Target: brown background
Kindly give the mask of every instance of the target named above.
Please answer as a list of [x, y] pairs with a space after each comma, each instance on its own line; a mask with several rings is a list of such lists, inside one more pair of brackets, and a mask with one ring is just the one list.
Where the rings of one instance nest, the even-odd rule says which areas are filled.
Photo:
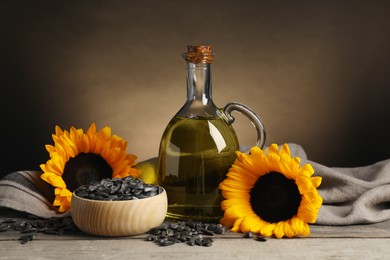
[[[217, 55], [213, 67], [213, 95], [215, 103], [222, 108], [228, 101], [239, 101], [249, 106], [261, 116], [267, 128], [267, 144], [274, 143], [294, 142], [303, 146], [310, 159], [329, 166], [359, 166], [390, 158], [389, 96], [390, 92], [390, 1], [153, 1], [4, 1], [0, 2], [1, 112], [1, 175], [17, 170], [36, 169], [49, 158], [44, 145], [52, 142], [51, 137], [56, 123], [66, 130], [73, 126], [86, 129], [93, 120], [99, 128], [109, 125], [113, 132], [129, 142], [128, 152], [137, 154], [140, 161], [157, 155], [160, 137], [169, 120], [183, 104], [186, 98], [185, 63], [180, 56], [186, 49], [186, 44], [212, 44]], [[254, 141], [254, 130], [244, 118], [238, 116], [236, 126], [242, 145], [251, 145]]]

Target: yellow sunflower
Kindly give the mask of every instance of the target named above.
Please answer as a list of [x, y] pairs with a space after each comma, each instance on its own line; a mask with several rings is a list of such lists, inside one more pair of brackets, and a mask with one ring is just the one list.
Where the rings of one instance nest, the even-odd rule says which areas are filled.
[[138, 176], [140, 171], [131, 167], [136, 165], [136, 156], [132, 154], [126, 154], [127, 142], [115, 135], [111, 135], [111, 128], [105, 127], [99, 131], [96, 131], [96, 126], [93, 122], [85, 134], [82, 129], [78, 129], [71, 127], [70, 131], [61, 130], [59, 126], [55, 126], [55, 134], [52, 134], [54, 145], [46, 145], [46, 150], [49, 152], [50, 158], [45, 164], [41, 164], [40, 167], [43, 171], [41, 178], [50, 184], [55, 188], [55, 199], [52, 205], [58, 207], [58, 212], [64, 212], [70, 209], [72, 192], [81, 185], [88, 184], [93, 181], [98, 181], [104, 178], [122, 178], [130, 175], [136, 177]]
[[221, 204], [224, 215], [220, 222], [225, 226], [232, 227], [232, 231], [245, 233], [250, 231], [265, 236], [274, 236], [278, 238], [302, 235], [306, 236], [310, 235], [309, 223], [315, 222], [323, 201], [316, 188], [320, 185], [322, 178], [313, 176], [314, 170], [310, 164], [305, 164], [301, 167], [299, 157], [291, 157], [289, 146], [285, 143], [279, 151], [277, 144], [273, 144], [268, 148], [268, 153], [257, 147], [252, 147], [249, 155], [237, 151], [237, 159], [229, 170], [227, 177], [219, 186], [225, 199]]

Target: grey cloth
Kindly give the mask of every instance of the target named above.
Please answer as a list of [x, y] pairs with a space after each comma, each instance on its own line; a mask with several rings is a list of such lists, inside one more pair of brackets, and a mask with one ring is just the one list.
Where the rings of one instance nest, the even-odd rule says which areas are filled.
[[[319, 212], [316, 224], [323, 225], [340, 225], [363, 224], [373, 223], [390, 220], [390, 160], [381, 161], [369, 166], [352, 168], [331, 168], [308, 160], [305, 152], [300, 145], [289, 143], [292, 156], [297, 156], [301, 158], [302, 164], [309, 163], [313, 166], [315, 172], [314, 176], [322, 176], [322, 182], [318, 190], [323, 199], [323, 204]], [[43, 217], [64, 216], [64, 214], [59, 214], [52, 206], [52, 202], [54, 198], [54, 192], [51, 186], [39, 178], [42, 172], [34, 171], [20, 171], [9, 174], [0, 181], [0, 207], [6, 207]]]
[[360, 224], [381, 222], [390, 219], [390, 160], [385, 160], [365, 167], [349, 168], [329, 168], [314, 162], [310, 162], [315, 170], [317, 176], [322, 176], [323, 180], [319, 190], [320, 195], [323, 197], [323, 205], [320, 210], [316, 223], [326, 225], [337, 225]]
[[294, 144], [289, 144], [292, 155], [300, 157], [303, 163], [310, 163], [313, 167], [315, 171], [314, 176], [322, 176], [322, 182], [318, 189], [319, 193], [323, 199], [323, 204], [317, 218], [316, 224], [325, 225], [340, 225], [363, 224], [382, 222], [390, 219], [390, 159], [378, 162], [374, 164], [363, 167], [345, 168], [330, 168], [312, 161], [308, 160], [304, 151], [301, 146]]
[[7, 175], [0, 180], [0, 207], [10, 208], [19, 211], [45, 218], [58, 217], [69, 215], [69, 213], [62, 214], [57, 212], [52, 205], [54, 198], [54, 189], [47, 183], [40, 178], [42, 172], [36, 171], [17, 171]]

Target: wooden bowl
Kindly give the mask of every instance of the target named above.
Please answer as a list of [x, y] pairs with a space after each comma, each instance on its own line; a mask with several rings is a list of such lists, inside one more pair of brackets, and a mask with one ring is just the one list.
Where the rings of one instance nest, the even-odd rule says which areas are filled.
[[127, 236], [141, 234], [146, 232], [155, 227], [159, 226], [164, 220], [167, 210], [167, 195], [165, 190], [158, 195], [152, 197], [135, 200], [113, 201], [107, 201], [93, 200], [77, 197], [73, 192], [71, 204], [71, 215], [76, 226], [81, 230], [90, 234], [104, 236]]

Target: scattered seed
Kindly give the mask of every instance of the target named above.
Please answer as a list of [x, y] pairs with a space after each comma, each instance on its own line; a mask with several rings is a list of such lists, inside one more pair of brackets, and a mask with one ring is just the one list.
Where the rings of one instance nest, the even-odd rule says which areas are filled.
[[199, 246], [210, 247], [214, 241], [212, 237], [216, 234], [222, 234], [227, 230], [220, 224], [215, 224], [205, 223], [189, 220], [187, 221], [169, 222], [165, 222], [158, 227], [151, 229], [148, 233], [151, 235], [146, 238], [146, 241], [156, 241], [151, 238], [151, 236], [157, 236], [157, 244], [161, 246], [171, 245], [171, 243], [165, 241], [170, 241], [176, 243], [181, 243], [186, 242], [190, 246]]
[[159, 244], [161, 245], [159, 246], [170, 246], [175, 244], [175, 242], [167, 239], [162, 239], [164, 240], [161, 240]]
[[188, 244], [191, 246], [194, 246], [195, 244], [195, 242], [196, 238], [194, 237], [190, 237], [189, 242], [188, 240]]
[[44, 219], [37, 217], [38, 216], [28, 215], [25, 220], [9, 219], [3, 220], [0, 225], [0, 232], [15, 231], [19, 231], [21, 235], [19, 239], [23, 245], [34, 239], [34, 233], [40, 233], [60, 235], [67, 233], [74, 233], [80, 231], [75, 225], [71, 217], [52, 218]]
[[255, 239], [258, 241], [262, 242], [266, 242], [267, 241], [264, 237], [260, 236], [259, 236]]
[[15, 219], [6, 219], [1, 222], [2, 223], [14, 223], [18, 221]]
[[208, 238], [206, 238], [202, 240], [202, 246], [209, 247], [212, 245], [212, 240]]
[[30, 228], [32, 229], [28, 229], [21, 231], [22, 234], [35, 233], [37, 232], [37, 229], [35, 228]]
[[5, 225], [0, 227], [0, 232], [5, 232], [9, 230], [11, 228], [7, 225], [8, 226]]
[[254, 233], [250, 231], [244, 234], [244, 238], [253, 238], [254, 237]]
[[24, 235], [20, 237], [21, 243], [21, 244], [25, 244], [34, 239], [34, 236], [30, 234], [28, 235]]
[[214, 233], [206, 229], [202, 228], [200, 231], [204, 234], [209, 236], [213, 236], [214, 234]]

